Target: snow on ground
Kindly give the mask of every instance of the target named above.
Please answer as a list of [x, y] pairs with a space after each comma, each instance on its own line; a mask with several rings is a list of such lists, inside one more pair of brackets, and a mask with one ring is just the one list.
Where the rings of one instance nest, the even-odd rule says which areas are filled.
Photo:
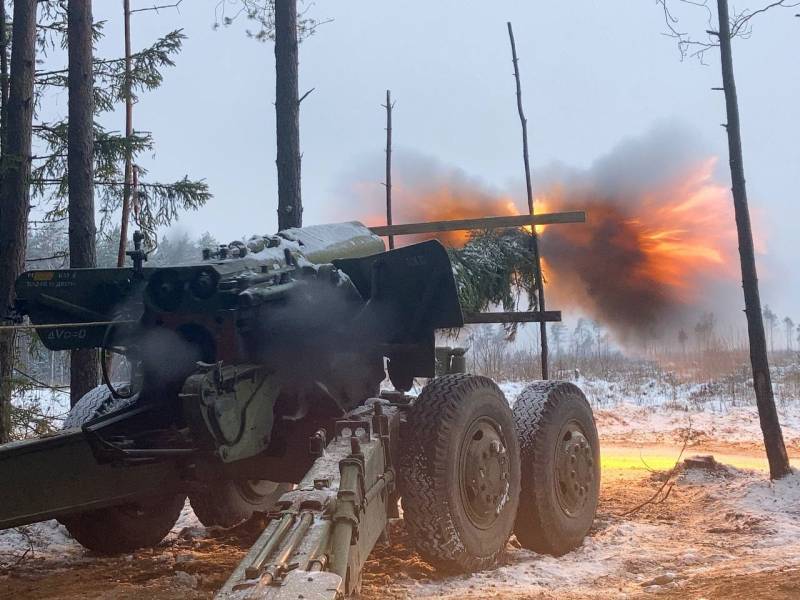
[[[560, 558], [546, 557], [510, 545], [507, 563], [498, 569], [468, 576], [422, 579], [401, 572], [392, 574], [391, 588], [402, 597], [483, 597], [490, 595], [531, 597], [537, 594], [577, 597], [620, 597], [660, 591], [680, 593], [682, 589], [708, 579], [722, 580], [729, 576], [800, 567], [800, 473], [771, 484], [763, 471], [748, 471], [725, 466], [710, 471], [695, 469], [683, 470], [668, 501], [627, 517], [622, 514], [651, 495], [659, 486], [658, 473], [650, 473], [642, 466], [624, 472], [604, 464], [600, 512], [590, 535], [580, 548]], [[669, 450], [678, 448], [688, 426], [694, 433], [692, 439], [697, 445], [721, 443], [761, 444], [756, 408], [707, 397], [695, 384], [674, 384], [655, 380], [636, 385], [577, 377], [575, 382], [583, 389], [594, 408], [602, 443], [610, 447], [660, 443]], [[79, 546], [55, 520], [46, 522], [0, 532], [0, 567], [21, 568], [33, 558], [57, 561], [65, 566], [97, 559]], [[789, 402], [779, 410], [788, 445], [800, 445], [800, 408]], [[177, 538], [189, 528], [197, 540], [205, 533], [188, 503], [167, 542]], [[500, 384], [511, 405], [525, 386], [525, 381]]]
[[70, 536], [64, 527], [55, 520], [51, 520], [22, 527], [0, 531], [0, 566], [12, 565], [22, 560], [42, 556], [72, 558], [80, 554], [80, 547]]
[[[12, 529], [0, 531], [0, 567], [7, 567], [26, 559], [59, 559], [66, 563], [82, 560], [91, 554], [73, 539], [65, 527], [54, 519]], [[167, 543], [173, 540], [189, 529], [198, 537], [202, 536], [205, 530], [187, 500], [178, 520], [167, 538]]]
[[[673, 442], [682, 439], [689, 430], [691, 442], [710, 441], [733, 443], [761, 443], [761, 433], [757, 409], [754, 404], [739, 404], [705, 396], [705, 386], [701, 384], [672, 384], [667, 381], [652, 379], [636, 385], [579, 377], [573, 382], [581, 388], [593, 408], [601, 440], [639, 444]], [[777, 407], [786, 445], [800, 447], [800, 401]], [[511, 405], [527, 384], [523, 382], [507, 382], [499, 384]]]
[[411, 597], [426, 598], [484, 597], [488, 595], [533, 597], [538, 594], [568, 595], [572, 597], [629, 597], [636, 593], [679, 591], [684, 585], [700, 580], [741, 575], [800, 566], [800, 475], [795, 474], [773, 484], [763, 474], [722, 467], [712, 472], [697, 469], [685, 470], [678, 480], [673, 507], [678, 512], [651, 518], [637, 517], [626, 518], [601, 509], [594, 529], [581, 547], [562, 557], [541, 556], [526, 550], [510, 547], [507, 564], [493, 571], [429, 581], [406, 581]]

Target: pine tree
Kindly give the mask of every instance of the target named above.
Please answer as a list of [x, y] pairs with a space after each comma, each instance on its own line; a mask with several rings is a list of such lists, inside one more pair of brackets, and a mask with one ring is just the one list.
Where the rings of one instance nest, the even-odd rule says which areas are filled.
[[[69, 0], [67, 6], [68, 76], [67, 177], [70, 268], [90, 268], [96, 265], [96, 236], [94, 194], [94, 136], [93, 123], [94, 109], [92, 15], [91, 0]], [[96, 350], [87, 348], [72, 350], [70, 369], [70, 400], [71, 406], [97, 385], [99, 378], [99, 369]]]
[[774, 330], [776, 325], [778, 321], [778, 317], [772, 310], [769, 305], [765, 305], [763, 312], [763, 318], [767, 325], [767, 331], [769, 340], [770, 350], [772, 352], [774, 352]]
[[[27, 226], [30, 204], [29, 174], [31, 161], [34, 82], [36, 19], [36, 0], [18, 0], [14, 3], [13, 38], [6, 126], [3, 131], [5, 141], [0, 168], [2, 175], [2, 186], [0, 190], [0, 256], [2, 260], [0, 271], [0, 323], [13, 301], [14, 295], [13, 287], [15, 279], [24, 268], [24, 260], [27, 242]], [[11, 333], [3, 332], [0, 336], [0, 443], [8, 441], [11, 434], [11, 413], [12, 373], [15, 356], [15, 336]]]
[[[40, 6], [40, 20], [36, 42], [43, 55], [55, 48], [67, 46], [71, 65], [75, 57], [70, 37], [80, 33], [82, 58], [91, 66], [81, 72], [84, 88], [89, 90], [88, 95], [69, 107], [78, 117], [71, 127], [69, 118], [50, 122], [41, 122], [34, 125], [35, 146], [44, 150], [35, 158], [30, 179], [34, 198], [49, 209], [44, 220], [57, 223], [69, 219], [74, 235], [70, 236], [69, 248], [54, 250], [53, 255], [68, 256], [71, 267], [95, 265], [96, 244], [109, 242], [109, 236], [116, 236], [115, 245], [120, 245], [119, 229], [115, 224], [124, 193], [124, 168], [126, 155], [135, 157], [154, 148], [150, 134], [136, 132], [129, 137], [105, 129], [95, 121], [98, 116], [112, 110], [130, 94], [135, 98], [138, 93], [157, 88], [163, 80], [163, 69], [172, 65], [185, 37], [180, 30], [171, 32], [148, 47], [132, 55], [130, 76], [126, 76], [124, 58], [92, 58], [92, 44], [102, 37], [103, 23], [92, 23], [89, 2], [77, 0], [69, 3], [45, 3]], [[151, 246], [155, 246], [157, 228], [174, 222], [181, 210], [199, 207], [211, 197], [205, 181], [192, 181], [186, 175], [174, 182], [149, 182], [146, 170], [139, 168], [143, 183], [139, 186], [137, 224], [145, 233]], [[44, 104], [50, 94], [68, 88], [72, 98], [73, 82], [68, 68], [36, 72], [35, 86], [36, 106]], [[86, 374], [77, 374], [75, 400], [98, 379], [86, 365]], [[91, 351], [79, 352], [79, 364], [94, 364]], [[94, 198], [98, 201], [101, 216], [99, 231], [95, 226]], [[71, 19], [81, 11], [79, 22], [83, 27], [70, 30]], [[83, 142], [76, 146], [73, 142], [78, 131]], [[95, 82], [89, 87], [87, 79]]]
[[[130, 95], [135, 103], [140, 93], [158, 88], [163, 81], [163, 69], [174, 65], [174, 57], [179, 53], [186, 38], [181, 30], [175, 30], [158, 39], [150, 46], [132, 54], [130, 73], [126, 73], [124, 58], [94, 59], [94, 78], [95, 117], [113, 110]], [[125, 198], [125, 165], [128, 155], [135, 164], [137, 156], [153, 151], [154, 143], [151, 134], [134, 131], [131, 136], [107, 130], [94, 121], [94, 185], [101, 215], [100, 231], [105, 233], [113, 229]], [[148, 181], [147, 170], [138, 165], [139, 184], [137, 197], [132, 200], [136, 225], [143, 230], [150, 245], [156, 245], [158, 228], [173, 224], [183, 210], [195, 210], [212, 198], [205, 180], [192, 180], [186, 175], [172, 182]], [[68, 122], [64, 120], [51, 123], [41, 123], [35, 128], [39, 141], [46, 149], [37, 163], [32, 178], [35, 196], [49, 200], [50, 208], [47, 217], [52, 220], [66, 216], [67, 181], [66, 152]], [[68, 71], [61, 69], [37, 73], [37, 84], [41, 94], [64, 87]], [[63, 30], [62, 16], [56, 8], [47, 27], [48, 35]], [[96, 41], [103, 37], [103, 24], [95, 24], [93, 36]]]
[[[297, 0], [240, 0], [245, 16], [259, 26], [256, 31], [247, 31], [248, 35], [260, 41], [273, 40], [275, 44], [276, 92], [275, 99], [276, 121], [276, 161], [278, 181], [278, 229], [302, 226], [301, 172], [301, 161], [299, 127], [299, 114], [300, 104], [310, 91], [299, 97], [298, 78], [298, 44], [304, 38], [314, 33], [319, 22], [297, 11]], [[226, 3], [219, 3], [218, 8], [221, 13], [221, 21], [227, 26], [236, 18], [225, 14]]]
[[794, 329], [794, 323], [792, 319], [788, 316], [784, 318], [783, 323], [785, 328], [786, 340], [786, 350], [791, 352], [793, 345], [792, 340], [792, 336]]

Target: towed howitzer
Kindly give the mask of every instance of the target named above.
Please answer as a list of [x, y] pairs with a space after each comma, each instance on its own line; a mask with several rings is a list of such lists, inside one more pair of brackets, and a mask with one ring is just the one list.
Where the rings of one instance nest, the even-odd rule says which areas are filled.
[[[579, 389], [565, 382], [538, 382], [524, 391], [512, 412], [496, 384], [487, 378], [455, 373], [433, 379], [417, 398], [407, 394], [416, 377], [433, 377], [437, 358], [433, 332], [464, 325], [449, 256], [436, 240], [386, 251], [380, 238], [358, 222], [293, 229], [203, 252], [203, 260], [187, 265], [148, 268], [137, 237], [132, 268], [24, 272], [17, 282], [17, 313], [29, 317], [47, 349], [100, 348], [104, 383], [76, 402], [58, 435], [0, 446], [0, 480], [9, 481], [0, 511], [0, 528], [57, 517], [84, 546], [103, 552], [123, 552], [158, 543], [173, 526], [187, 498], [203, 524], [230, 526], [260, 511], [270, 515], [269, 525], [219, 593], [218, 598], [279, 597], [334, 598], [357, 591], [363, 564], [403, 497], [404, 516], [417, 547], [426, 559], [446, 569], [480, 569], [496, 564], [512, 531], [525, 546], [558, 555], [579, 544], [593, 521], [599, 487], [597, 435], [588, 405]], [[130, 373], [124, 382], [114, 381], [111, 355], [122, 355]], [[448, 365], [463, 365], [463, 352], [449, 353]], [[387, 372], [395, 391], [379, 390]]]

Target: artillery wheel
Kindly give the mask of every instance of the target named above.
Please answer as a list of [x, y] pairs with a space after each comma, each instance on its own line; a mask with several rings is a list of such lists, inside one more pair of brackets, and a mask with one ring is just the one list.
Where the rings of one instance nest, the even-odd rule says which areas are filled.
[[[176, 522], [185, 503], [186, 496], [182, 494], [143, 498], [123, 505], [97, 509], [59, 519], [76, 541], [88, 549], [107, 554], [130, 552], [138, 548], [157, 545], [169, 532]], [[135, 396], [130, 398], [114, 398], [106, 385], [101, 385], [84, 395], [70, 411], [64, 422], [64, 428], [76, 428], [91, 419], [135, 401]]]
[[519, 450], [511, 411], [502, 392], [490, 378], [454, 373], [434, 379], [424, 389], [410, 409], [402, 440], [401, 471], [404, 517], [412, 539], [421, 555], [434, 566], [447, 571], [469, 571], [485, 569], [496, 565], [512, 532], [520, 490]]
[[516, 537], [522, 546], [536, 552], [560, 556], [579, 546], [592, 526], [598, 502], [600, 483], [600, 468], [598, 435], [590, 406], [581, 390], [572, 383], [556, 381], [539, 381], [531, 384], [522, 391], [512, 409], [521, 451], [522, 489], [515, 527]]
[[190, 492], [189, 497], [193, 510], [200, 521], [206, 526], [213, 526], [230, 527], [242, 521], [251, 517], [254, 512], [268, 512], [283, 493], [291, 489], [291, 484], [277, 483], [266, 480], [222, 480], [213, 482], [201, 489]]

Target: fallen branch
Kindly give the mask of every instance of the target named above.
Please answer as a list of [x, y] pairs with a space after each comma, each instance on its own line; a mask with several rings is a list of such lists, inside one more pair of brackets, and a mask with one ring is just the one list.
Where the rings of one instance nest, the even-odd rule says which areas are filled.
[[[677, 473], [680, 467], [682, 457], [686, 449], [691, 436], [691, 420], [684, 436], [682, 448], [675, 463], [662, 484], [654, 494], [646, 500], [633, 508], [617, 516], [623, 517], [628, 516], [637, 512], [649, 504], [661, 504], [669, 497], [675, 482], [671, 480]], [[667, 491], [664, 493], [665, 487]]]

